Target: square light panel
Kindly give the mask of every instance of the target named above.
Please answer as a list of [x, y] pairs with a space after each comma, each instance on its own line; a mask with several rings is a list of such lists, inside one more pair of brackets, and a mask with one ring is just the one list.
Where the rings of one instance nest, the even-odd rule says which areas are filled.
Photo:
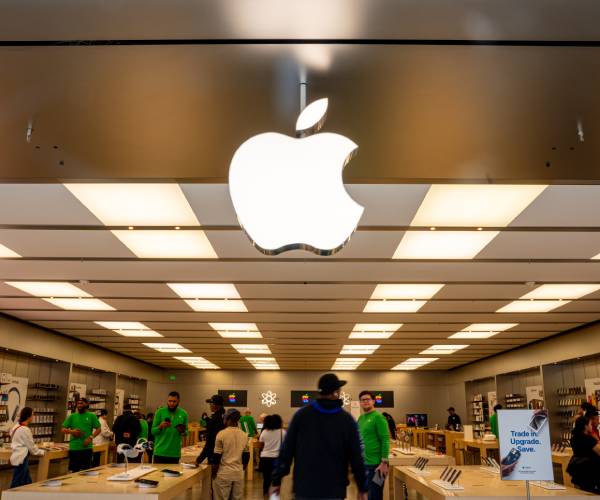
[[381, 346], [379, 345], [344, 345], [340, 351], [340, 355], [372, 354], [374, 352]]
[[163, 353], [188, 353], [193, 352], [177, 343], [143, 343], [143, 345], [150, 348]]
[[224, 338], [263, 338], [255, 323], [209, 323], [209, 326], [218, 332], [219, 335]]
[[392, 259], [472, 259], [498, 235], [498, 231], [406, 231], [394, 254]]
[[195, 368], [200, 369], [219, 369], [220, 367], [202, 357], [186, 356], [175, 356], [174, 358]]
[[33, 296], [42, 298], [45, 297], [67, 297], [78, 298], [91, 297], [91, 295], [70, 283], [66, 282], [27, 282], [23, 281], [19, 282], [14, 282], [10, 281], [5, 283]]
[[432, 345], [431, 347], [419, 353], [424, 354], [442, 355], [453, 354], [453, 353], [466, 348], [470, 345]]
[[370, 297], [371, 300], [382, 299], [392, 300], [413, 299], [431, 299], [444, 285], [442, 284], [378, 284]]
[[569, 300], [516, 300], [504, 306], [496, 311], [498, 313], [543, 313], [548, 312], [564, 305], [570, 302]]
[[438, 360], [440, 358], [410, 358], [406, 360], [391, 368], [391, 370], [414, 370]]
[[111, 231], [130, 251], [140, 258], [186, 259], [190, 258], [217, 259], [218, 257], [204, 231], [198, 230], [115, 230]]
[[263, 370], [276, 370], [280, 369], [279, 365], [274, 357], [246, 357], [246, 360], [252, 364], [256, 369]]
[[0, 245], [0, 258], [20, 258], [21, 256], [7, 247], [1, 244]]
[[363, 363], [366, 359], [364, 356], [359, 358], [337, 358], [334, 363], [331, 369], [334, 370], [354, 370]]
[[95, 298], [41, 298], [44, 300], [58, 307], [66, 310], [93, 311], [114, 311], [115, 309], [111, 306], [100, 300]]
[[66, 188], [104, 224], [108, 226], [198, 226], [199, 223], [190, 205], [178, 184], [156, 183], [84, 183], [80, 184], [63, 184]]
[[272, 354], [268, 345], [262, 344], [231, 344], [231, 346], [241, 354]]
[[532, 202], [544, 191], [546, 185], [498, 185], [480, 184], [472, 185], [438, 184], [430, 187], [410, 226], [422, 226], [471, 227], [505, 227], [509, 224]]
[[546, 284], [540, 286], [520, 298], [523, 299], [539, 299], [543, 300], [562, 299], [577, 299], [594, 292], [600, 289], [600, 285], [596, 284]]

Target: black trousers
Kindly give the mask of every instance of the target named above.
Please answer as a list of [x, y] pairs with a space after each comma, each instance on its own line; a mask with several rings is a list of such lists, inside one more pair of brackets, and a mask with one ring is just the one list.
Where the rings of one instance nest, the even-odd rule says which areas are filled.
[[276, 458], [266, 457], [260, 457], [259, 468], [263, 476], [263, 495], [267, 495], [271, 484], [273, 468]]
[[154, 458], [154, 463], [161, 464], [178, 464], [180, 460], [180, 457], [169, 457], [157, 455], [155, 453]]
[[82, 470], [90, 469], [92, 467], [93, 449], [91, 448], [80, 450], [69, 450], [69, 471], [74, 472], [78, 472]]

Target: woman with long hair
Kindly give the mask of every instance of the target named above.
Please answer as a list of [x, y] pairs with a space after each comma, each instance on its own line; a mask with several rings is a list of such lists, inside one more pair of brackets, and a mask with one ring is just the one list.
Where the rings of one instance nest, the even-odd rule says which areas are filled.
[[29, 471], [29, 454], [36, 455], [43, 455], [45, 452], [39, 449], [35, 443], [29, 425], [33, 418], [33, 409], [30, 407], [25, 407], [21, 410], [18, 421], [18, 424], [14, 426], [10, 433], [12, 453], [10, 457], [10, 463], [14, 466], [13, 471], [13, 475], [10, 488], [26, 485], [32, 483]]
[[275, 414], [264, 417], [264, 426], [259, 438], [260, 447], [262, 448], [260, 455], [260, 461], [259, 468], [263, 475], [263, 495], [267, 497], [271, 481], [272, 473], [275, 460], [278, 458], [280, 449], [285, 435], [281, 415]]
[[591, 419], [587, 416], [581, 416], [576, 419], [571, 438], [571, 445], [573, 452], [573, 456], [570, 461], [566, 471], [571, 475], [573, 484], [586, 491], [597, 494], [600, 494], [600, 444], [594, 435], [593, 432]]

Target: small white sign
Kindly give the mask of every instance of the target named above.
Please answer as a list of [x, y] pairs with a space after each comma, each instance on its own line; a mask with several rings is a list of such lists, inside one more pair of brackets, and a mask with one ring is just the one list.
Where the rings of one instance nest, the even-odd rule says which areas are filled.
[[499, 444], [501, 464], [501, 479], [506, 480], [553, 480], [553, 473], [548, 416], [548, 410], [498, 410]]

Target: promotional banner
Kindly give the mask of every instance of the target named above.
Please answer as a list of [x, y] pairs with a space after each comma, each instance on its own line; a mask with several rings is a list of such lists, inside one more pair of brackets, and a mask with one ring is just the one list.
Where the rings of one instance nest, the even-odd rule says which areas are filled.
[[551, 453], [551, 445], [548, 418], [548, 410], [498, 410], [499, 438], [499, 447], [501, 463], [501, 479], [506, 480], [554, 480]]
[[542, 384], [541, 385], [526, 387], [526, 391], [527, 405], [529, 409], [542, 409], [544, 406], [544, 393]]
[[0, 424], [0, 431], [9, 432], [18, 420], [21, 409], [26, 406], [27, 391], [28, 385], [28, 379], [26, 378], [9, 375], [7, 379], [6, 385], [2, 385], [1, 398], [1, 403], [6, 409], [5, 419]]

